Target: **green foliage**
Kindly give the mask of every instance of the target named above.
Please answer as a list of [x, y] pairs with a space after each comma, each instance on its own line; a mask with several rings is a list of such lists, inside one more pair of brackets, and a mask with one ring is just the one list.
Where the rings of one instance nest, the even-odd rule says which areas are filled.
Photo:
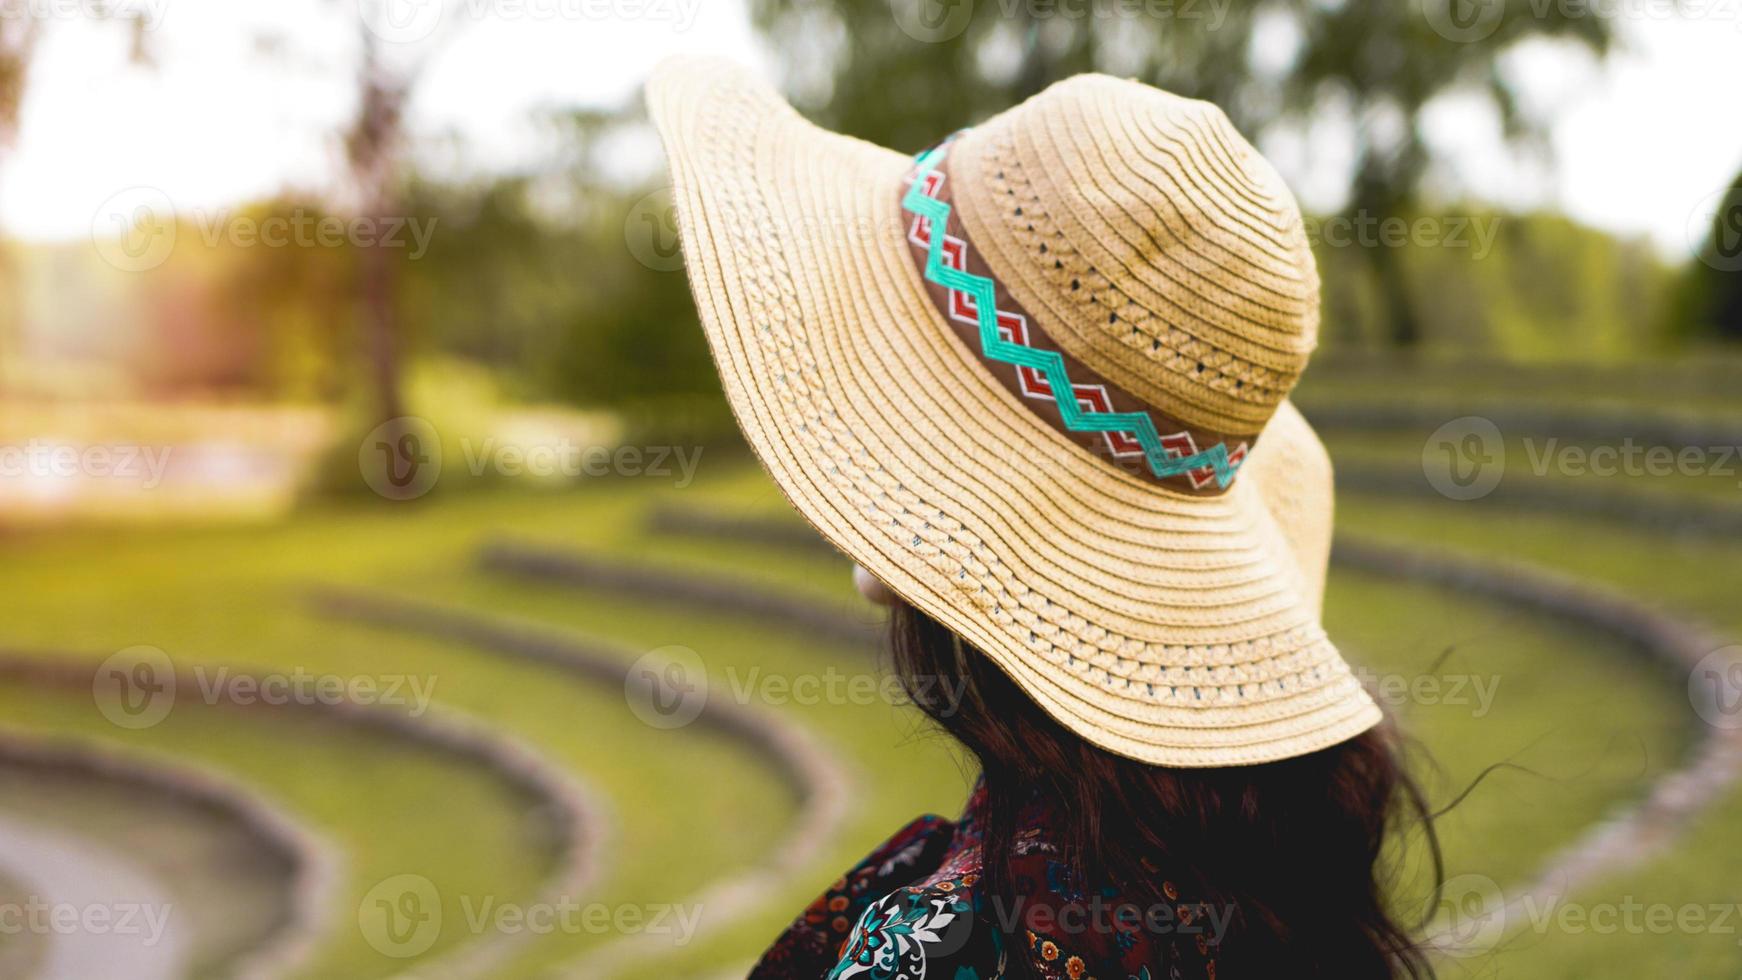
[[1742, 173], [1738, 175], [1719, 201], [1709, 231], [1696, 256], [1697, 260], [1688, 264], [1677, 285], [1665, 315], [1665, 332], [1672, 336], [1742, 342]]
[[1408, 196], [1426, 161], [1415, 123], [1424, 104], [1453, 87], [1488, 97], [1510, 135], [1528, 135], [1539, 122], [1525, 117], [1498, 67], [1499, 56], [1516, 42], [1535, 37], [1560, 37], [1602, 53], [1610, 43], [1612, 23], [1564, 5], [1532, 5], [1522, 0], [1483, 5], [1476, 28], [1464, 41], [1450, 0], [1389, 4], [1275, 0], [1252, 3], [1169, 0], [1118, 3], [1110, 0], [909, 0], [754, 0], [752, 14], [781, 57], [796, 98], [823, 123], [885, 145], [917, 149], [956, 128], [976, 121], [1075, 73], [1098, 70], [1139, 79], [1180, 94], [1218, 103], [1249, 136], [1341, 107], [1359, 127], [1359, 170], [1368, 170], [1399, 195]]
[[409, 210], [438, 217], [439, 226], [426, 256], [405, 266], [400, 299], [405, 322], [415, 324], [419, 344], [480, 362], [521, 384], [523, 396], [559, 399], [582, 406], [628, 408], [654, 403], [705, 404], [710, 415], [724, 416], [718, 385], [681, 269], [653, 268], [638, 259], [626, 240], [626, 225], [643, 211], [658, 216], [669, 208], [662, 198], [594, 178], [586, 138], [581, 139], [584, 162], [554, 182], [512, 178], [475, 188], [420, 184], [414, 189]]
[[[1346, 214], [1401, 215], [1420, 207], [1419, 189], [1431, 161], [1419, 122], [1433, 99], [1454, 92], [1490, 105], [1508, 138], [1540, 148], [1545, 121], [1525, 112], [1506, 77], [1501, 56], [1521, 41], [1550, 36], [1604, 54], [1612, 41], [1612, 20], [1580, 7], [1512, 0], [1472, 5], [1459, 0], [1413, 0], [1407, 3], [1326, 3], [1315, 0], [1269, 0], [1250, 4], [1197, 0], [894, 0], [755, 0], [752, 8], [758, 25], [775, 40], [800, 103], [824, 123], [885, 145], [914, 150], [961, 126], [969, 125], [1072, 74], [1095, 70], [1126, 76], [1219, 105], [1255, 144], [1277, 135], [1298, 135], [1323, 122], [1344, 123], [1353, 134]], [[1372, 295], [1391, 344], [1410, 347], [1422, 339], [1421, 309], [1413, 302], [1395, 251], [1363, 248], [1357, 254], [1378, 289]]]
[[[1320, 240], [1316, 248], [1324, 290], [1322, 341], [1327, 347], [1382, 348], [1392, 344], [1387, 306], [1366, 250], [1390, 249], [1419, 329], [1419, 343], [1424, 352], [1468, 358], [1545, 361], [1614, 360], [1635, 355], [1656, 345], [1657, 312], [1666, 294], [1669, 273], [1645, 242], [1620, 240], [1554, 213], [1513, 214], [1479, 210], [1462, 214], [1409, 214], [1397, 216], [1414, 228], [1426, 229], [1429, 236], [1401, 245], [1334, 245]], [[1461, 229], [1457, 245], [1450, 234]]]

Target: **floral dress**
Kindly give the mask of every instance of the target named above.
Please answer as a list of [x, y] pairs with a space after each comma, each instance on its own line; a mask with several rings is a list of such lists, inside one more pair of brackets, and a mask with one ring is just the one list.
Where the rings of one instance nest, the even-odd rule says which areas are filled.
[[[1051, 980], [1215, 980], [1215, 945], [1227, 920], [1212, 908], [1182, 899], [1174, 883], [1161, 881], [1164, 904], [1125, 902], [1112, 889], [1087, 887], [1075, 879], [1048, 838], [1051, 808], [1037, 801], [1020, 815], [1014, 845], [1013, 898], [998, 900], [975, 889], [981, 877], [981, 833], [970, 816], [954, 822], [930, 815], [914, 820], [830, 886], [777, 940], [750, 974], [754, 980], [993, 980], [1007, 976], [1016, 957], [1026, 958], [1034, 975]], [[978, 789], [966, 812], [974, 813], [982, 790]]]

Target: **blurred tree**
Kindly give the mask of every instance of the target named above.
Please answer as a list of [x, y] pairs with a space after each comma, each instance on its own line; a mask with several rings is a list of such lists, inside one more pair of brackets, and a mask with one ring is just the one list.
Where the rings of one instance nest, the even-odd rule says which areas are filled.
[[[1601, 55], [1612, 42], [1612, 23], [1588, 5], [1536, 4], [1526, 0], [1417, 0], [1395, 3], [1313, 0], [969, 0], [751, 0], [754, 19], [778, 52], [796, 101], [822, 123], [888, 146], [915, 150], [1072, 74], [1095, 70], [1138, 78], [1182, 95], [1213, 101], [1254, 141], [1286, 128], [1302, 134], [1328, 116], [1348, 125], [1354, 137], [1345, 215], [1394, 216], [1414, 209], [1431, 159], [1420, 127], [1424, 110], [1435, 97], [1455, 91], [1481, 99], [1495, 110], [1507, 138], [1541, 149], [1544, 120], [1526, 114], [1502, 71], [1501, 55], [1528, 38], [1558, 37]], [[1396, 249], [1363, 248], [1393, 344], [1408, 347], [1421, 341], [1421, 309], [1412, 301]]]
[[[242, 382], [269, 397], [331, 402], [340, 399], [356, 345], [356, 319], [341, 313], [354, 307], [361, 262], [353, 245], [312, 245], [300, 243], [282, 247], [220, 248], [207, 297], [212, 321], [219, 325], [223, 336], [211, 338], [213, 342], [224, 341], [252, 357], [239, 371]], [[235, 218], [263, 228], [275, 221], [311, 223], [338, 219], [318, 201], [294, 197], [284, 197], [239, 208]]]
[[1393, 216], [1438, 237], [1360, 247], [1340, 241], [1319, 240], [1315, 249], [1324, 282], [1324, 329], [1350, 344], [1382, 348], [1388, 335], [1383, 293], [1365, 253], [1377, 250], [1389, 251], [1409, 302], [1419, 310], [1423, 349], [1458, 359], [1617, 362], [1653, 348], [1657, 316], [1667, 296], [1671, 275], [1645, 240], [1624, 241], [1555, 213], [1508, 214], [1468, 207], [1455, 214], [1427, 212]]
[[657, 427], [674, 414], [704, 416], [684, 426], [726, 418], [717, 380], [676, 255], [639, 248], [626, 239], [644, 216], [667, 221], [670, 202], [660, 191], [611, 178], [606, 159], [620, 140], [642, 130], [646, 121], [632, 112], [581, 111], [555, 118], [554, 142], [560, 158], [534, 176], [508, 176], [473, 186], [417, 181], [407, 190], [412, 210], [438, 217], [442, 229], [421, 259], [406, 266], [402, 316], [417, 323], [433, 347], [488, 365], [523, 397], [557, 398], [579, 405], [611, 408]]
[[1669, 308], [1667, 329], [1676, 336], [1713, 338], [1733, 342], [1742, 341], [1742, 173], [1719, 195], [1709, 231], [1696, 252], [1696, 261], [1689, 263], [1676, 289], [1675, 297]]
[[[24, 3], [10, 3], [0, 13], [0, 153], [10, 148], [16, 136], [28, 81], [30, 64], [42, 35], [45, 22], [39, 9]], [[0, 290], [5, 296], [5, 309], [0, 312], [0, 389], [4, 388], [10, 366], [17, 362], [20, 333], [23, 329], [19, 272], [11, 249], [0, 249]], [[119, 24], [130, 33], [129, 59], [136, 64], [150, 64], [151, 53], [147, 40], [147, 22], [145, 11], [114, 8], [102, 2], [77, 7], [80, 11]]]
[[[362, 57], [357, 71], [358, 93], [356, 112], [345, 138], [346, 156], [359, 201], [359, 214], [382, 225], [400, 214], [398, 188], [402, 179], [400, 154], [404, 140], [403, 121], [405, 103], [423, 64], [421, 59], [397, 66], [382, 56], [383, 41], [365, 9], [358, 23]], [[359, 248], [361, 320], [372, 384], [385, 442], [398, 446], [404, 435], [397, 420], [404, 416], [400, 355], [403, 342], [394, 317], [397, 257], [378, 239], [371, 246]]]
[[[15, 134], [30, 60], [40, 31], [40, 24], [34, 17], [0, 17], [0, 151], [10, 146]], [[20, 332], [22, 328], [18, 269], [8, 249], [0, 252], [0, 288], [6, 297], [4, 310], [0, 312], [0, 388], [4, 387], [10, 365], [17, 363]]]

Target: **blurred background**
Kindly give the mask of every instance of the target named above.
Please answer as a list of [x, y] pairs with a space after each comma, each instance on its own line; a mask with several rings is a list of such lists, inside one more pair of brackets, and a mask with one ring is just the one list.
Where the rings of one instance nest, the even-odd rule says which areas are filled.
[[1742, 976], [1742, 608], [1742, 133], [1733, 108], [1742, 8], [1729, 0], [1261, 0], [296, 0], [3, 0], [0, 35], [0, 978], [738, 976], [798, 909], [862, 854], [918, 812], [956, 813], [973, 775], [888, 684], [878, 666], [877, 615], [853, 596], [845, 563], [799, 524], [738, 441], [694, 317], [657, 142], [638, 100], [650, 68], [671, 52], [721, 53], [759, 67], [817, 123], [910, 152], [1079, 71], [1103, 70], [1218, 103], [1279, 168], [1301, 199], [1324, 278], [1323, 346], [1296, 397], [1338, 464], [1339, 512], [1327, 627], [1419, 746], [1447, 854], [1446, 887], [1435, 895], [1414, 836], [1395, 853], [1394, 902], [1435, 937], [1442, 976], [1541, 977]]

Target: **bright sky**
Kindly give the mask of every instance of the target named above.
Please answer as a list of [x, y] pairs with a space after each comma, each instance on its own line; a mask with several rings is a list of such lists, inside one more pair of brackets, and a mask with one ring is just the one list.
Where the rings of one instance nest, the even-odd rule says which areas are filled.
[[[332, 187], [341, 168], [336, 137], [350, 111], [359, 4], [375, 0], [283, 0], [269, 5], [220, 0], [121, 0], [146, 16], [155, 68], [130, 64], [126, 32], [86, 15], [90, 0], [8, 0], [7, 10], [25, 4], [51, 20], [31, 76], [18, 139], [0, 165], [0, 229], [31, 240], [83, 238], [114, 194], [142, 186], [161, 190], [179, 210], [216, 208], [286, 187]], [[1673, 18], [1649, 0], [1614, 0], [1595, 5], [1619, 19], [1626, 47], [1601, 68], [1575, 52], [1543, 43], [1520, 53], [1511, 64], [1532, 103], [1559, 107], [1552, 133], [1557, 162], [1547, 171], [1502, 149], [1494, 121], [1468, 105], [1449, 100], [1429, 117], [1429, 137], [1450, 161], [1449, 186], [1517, 207], [1549, 203], [1608, 230], [1649, 235], [1668, 256], [1688, 255], [1690, 223], [1702, 229], [1719, 192], [1742, 166], [1742, 136], [1733, 96], [1742, 55], [1742, 12], [1723, 9], [1731, 0], [1705, 0], [1690, 14]], [[540, 110], [584, 105], [613, 106], [633, 97], [649, 69], [668, 52], [709, 50], [767, 67], [741, 0], [461, 0], [461, 23], [419, 88], [412, 116], [426, 156], [456, 166], [510, 167], [538, 159]], [[1334, 206], [1344, 160], [1335, 138], [1276, 148], [1278, 163], [1309, 208]], [[441, 0], [389, 0], [406, 16], [385, 28], [413, 37], [426, 29], [417, 17]], [[277, 34], [284, 42], [264, 53], [250, 38]], [[441, 146], [466, 146], [464, 159], [447, 159]]]

